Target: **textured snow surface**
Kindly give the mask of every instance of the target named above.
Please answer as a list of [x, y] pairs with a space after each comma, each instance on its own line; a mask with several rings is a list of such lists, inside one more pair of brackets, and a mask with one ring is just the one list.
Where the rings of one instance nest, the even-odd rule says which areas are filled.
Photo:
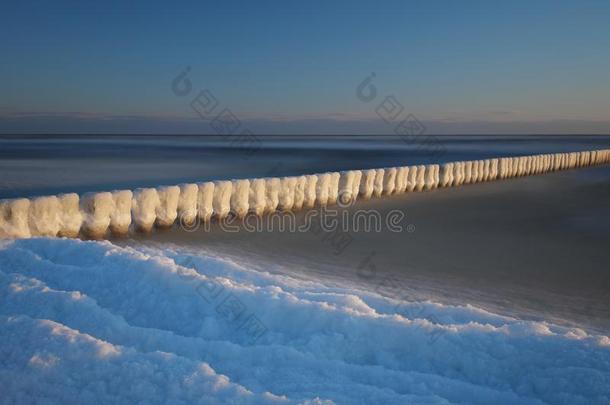
[[449, 306], [431, 302], [397, 301], [351, 287], [331, 287], [319, 281], [269, 273], [198, 251], [186, 251], [174, 246], [125, 248], [107, 242], [38, 238], [0, 242], [0, 403], [321, 403], [542, 404], [601, 404], [610, 402], [610, 339], [542, 322], [524, 321], [498, 315], [470, 306]]

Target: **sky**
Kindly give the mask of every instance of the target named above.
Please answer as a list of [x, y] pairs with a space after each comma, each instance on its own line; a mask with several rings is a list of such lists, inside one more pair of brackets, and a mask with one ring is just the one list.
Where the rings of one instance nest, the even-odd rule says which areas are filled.
[[[164, 2], [95, 2], [43, 1], [3, 2], [0, 14], [0, 133], [217, 133], [212, 121], [224, 113], [243, 130], [261, 133], [391, 133], [400, 121], [414, 116], [429, 133], [610, 133], [610, 1], [394, 1], [338, 1], [182, 2], [169, 5]], [[174, 81], [187, 68], [188, 93], [183, 80]], [[201, 93], [210, 101], [202, 115]], [[368, 76], [373, 79], [359, 87]]]

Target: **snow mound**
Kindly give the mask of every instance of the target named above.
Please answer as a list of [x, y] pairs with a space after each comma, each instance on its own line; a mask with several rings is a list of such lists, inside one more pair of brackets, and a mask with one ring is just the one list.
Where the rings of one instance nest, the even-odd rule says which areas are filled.
[[399, 301], [351, 287], [331, 287], [317, 280], [300, 279], [259, 271], [248, 265], [173, 246], [119, 247], [109, 242], [38, 238], [0, 242], [0, 403], [36, 402], [44, 397], [48, 402], [88, 403], [425, 403], [438, 404], [457, 403], [480, 404], [607, 403], [610, 399], [610, 339], [542, 322], [524, 321], [494, 314], [471, 306], [449, 306], [431, 302]]

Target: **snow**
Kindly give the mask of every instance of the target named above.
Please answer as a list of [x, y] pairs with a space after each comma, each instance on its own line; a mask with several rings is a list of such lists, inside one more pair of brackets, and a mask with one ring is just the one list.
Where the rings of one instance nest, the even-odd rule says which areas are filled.
[[589, 404], [610, 402], [610, 339], [580, 330], [497, 315], [472, 306], [451, 306], [432, 302], [402, 301], [346, 285], [332, 287], [319, 280], [261, 271], [256, 266], [170, 245], [120, 247], [105, 241], [36, 238], [0, 242], [0, 403], [58, 402], [73, 403], [299, 403], [386, 403], [541, 404], [546, 403]]

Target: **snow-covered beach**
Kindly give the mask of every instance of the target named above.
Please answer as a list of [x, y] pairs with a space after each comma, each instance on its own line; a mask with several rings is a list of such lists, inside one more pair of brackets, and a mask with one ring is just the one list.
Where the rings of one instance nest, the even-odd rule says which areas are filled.
[[33, 239], [5, 242], [0, 249], [2, 365], [0, 380], [3, 403], [40, 401], [57, 402], [236, 403], [559, 403], [605, 403], [609, 395], [610, 338], [575, 328], [563, 328], [544, 322], [524, 321], [495, 314], [475, 307], [390, 299], [349, 286], [333, 287], [315, 280], [278, 275], [198, 252], [173, 246], [132, 248], [95, 241]]
[[[230, 232], [215, 220], [208, 229], [158, 226], [152, 233], [136, 233], [103, 241], [56, 238], [7, 239], [0, 242], [0, 339], [0, 403], [102, 402], [107, 403], [491, 403], [607, 403], [610, 397], [610, 310], [607, 242], [610, 219], [607, 213], [609, 167], [605, 165], [440, 189], [425, 191], [384, 197], [389, 182], [371, 177], [371, 194], [378, 185], [380, 198], [360, 199], [339, 211], [373, 210], [383, 216], [401, 210], [403, 232], [350, 230], [339, 236], [310, 228], [305, 232], [273, 229], [253, 232], [240, 226]], [[452, 143], [447, 160], [482, 157], [469, 141]], [[380, 143], [378, 156], [367, 163], [375, 167], [392, 159], [393, 146]], [[341, 157], [349, 143], [318, 144], [319, 153]], [[287, 206], [295, 201], [278, 191], [272, 204]], [[498, 149], [512, 147], [515, 154], [525, 152], [512, 139]], [[210, 214], [224, 206], [212, 198]], [[310, 210], [299, 210], [294, 217], [301, 222]], [[163, 188], [164, 200], [177, 191]], [[295, 170], [286, 159], [283, 170]], [[107, 172], [107, 181], [121, 176]], [[85, 181], [75, 174], [71, 180]]]

